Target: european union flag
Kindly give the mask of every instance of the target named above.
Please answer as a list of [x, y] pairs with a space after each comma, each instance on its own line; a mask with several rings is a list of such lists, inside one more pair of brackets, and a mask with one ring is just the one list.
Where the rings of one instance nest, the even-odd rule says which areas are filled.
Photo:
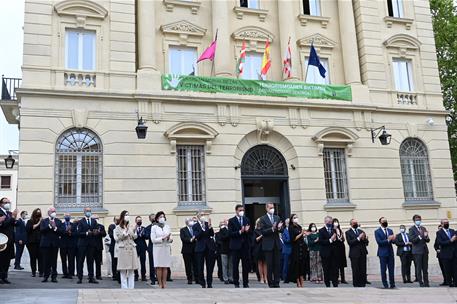
[[318, 67], [320, 75], [323, 77], [321, 78], [325, 78], [326, 70], [323, 65], [322, 65], [315, 49], [313, 45], [311, 45], [310, 53], [308, 61], [308, 65], [310, 65]]

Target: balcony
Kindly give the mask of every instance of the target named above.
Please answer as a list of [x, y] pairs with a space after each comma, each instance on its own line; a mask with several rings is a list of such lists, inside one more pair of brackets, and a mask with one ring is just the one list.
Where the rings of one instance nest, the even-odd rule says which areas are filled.
[[8, 123], [13, 124], [19, 124], [19, 115], [18, 102], [16, 93], [16, 89], [20, 87], [22, 80], [21, 78], [10, 78], [2, 76], [2, 82], [1, 95], [0, 106]]

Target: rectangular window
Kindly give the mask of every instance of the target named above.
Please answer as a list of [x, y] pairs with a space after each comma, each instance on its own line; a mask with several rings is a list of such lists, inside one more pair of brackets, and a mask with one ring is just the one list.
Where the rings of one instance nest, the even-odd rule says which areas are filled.
[[321, 0], [303, 0], [303, 13], [306, 15], [317, 16], [321, 16], [320, 1]]
[[395, 87], [397, 91], [404, 92], [411, 92], [414, 90], [413, 81], [412, 64], [411, 60], [395, 59], [393, 61], [393, 70], [395, 82]]
[[205, 168], [204, 147], [197, 145], [181, 145], [177, 147], [177, 168], [178, 190], [178, 198], [179, 204], [186, 205], [190, 204], [205, 205]]
[[325, 182], [326, 196], [328, 203], [348, 203], [349, 201], [348, 188], [345, 149], [341, 148], [324, 148], [323, 153], [324, 174]]
[[[197, 67], [196, 63], [197, 57], [197, 49], [192, 47], [170, 46], [169, 51], [169, 73], [179, 75], [187, 75], [191, 74]], [[197, 71], [195, 70], [195, 75], [197, 75]]]
[[240, 7], [243, 7], [255, 9], [259, 9], [259, 0], [240, 0]]
[[260, 77], [262, 61], [263, 54], [255, 52], [247, 52], [244, 66], [244, 70], [242, 75], [242, 79], [258, 80]]
[[327, 58], [320, 58], [320, 61], [326, 70], [325, 78], [323, 78], [320, 74], [318, 67], [314, 66], [309, 66], [308, 68], [308, 59], [306, 56], [305, 61], [305, 74], [306, 83], [319, 84], [330, 84], [330, 74], [328, 60]]
[[398, 18], [402, 18], [404, 17], [403, 8], [403, 0], [387, 0], [389, 16]]
[[11, 176], [0, 176], [0, 189], [11, 189]]
[[95, 62], [96, 46], [95, 39], [96, 35], [95, 31], [71, 30], [66, 30], [65, 56], [66, 60], [66, 68], [76, 70], [86, 70], [88, 71], [95, 70]]

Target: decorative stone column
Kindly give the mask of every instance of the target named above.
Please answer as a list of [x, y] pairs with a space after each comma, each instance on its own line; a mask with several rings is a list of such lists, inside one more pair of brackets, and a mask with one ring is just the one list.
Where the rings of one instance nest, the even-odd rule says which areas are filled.
[[342, 49], [342, 53], [345, 79], [346, 84], [361, 84], [360, 69], [360, 65], [357, 45], [356, 31], [352, 1], [344, 0], [338, 0], [338, 9], [340, 28], [340, 37]]
[[[229, 31], [230, 27], [229, 18], [229, 13], [233, 13], [232, 12], [228, 5], [234, 3], [231, 1], [215, 0], [211, 1], [212, 9], [212, 25], [214, 35], [217, 29], [218, 31], [218, 36], [216, 52], [214, 65], [215, 75], [225, 77], [232, 77], [235, 69], [235, 64], [234, 57], [231, 53], [232, 48], [230, 47], [231, 35]], [[214, 39], [214, 36], [210, 39]]]
[[[297, 81], [300, 77], [300, 72], [298, 68], [300, 67], [300, 62], [299, 53], [296, 48], [297, 48], [296, 40], [295, 23], [293, 19], [296, 12], [294, 9], [294, 1], [278, 1], [278, 15], [279, 21], [280, 39], [281, 65], [283, 68], [283, 62], [290, 36], [291, 48], [291, 59], [292, 63], [291, 76], [288, 80], [292, 80]], [[281, 67], [281, 80], [285, 80], [286, 78], [283, 72], [283, 70]]]
[[138, 32], [137, 38], [138, 48], [138, 60], [137, 83], [137, 89], [143, 91], [150, 91], [154, 89], [160, 88], [160, 73], [157, 68], [156, 53], [157, 46], [156, 41], [156, 34], [155, 1], [147, 0], [139, 0], [137, 12]]

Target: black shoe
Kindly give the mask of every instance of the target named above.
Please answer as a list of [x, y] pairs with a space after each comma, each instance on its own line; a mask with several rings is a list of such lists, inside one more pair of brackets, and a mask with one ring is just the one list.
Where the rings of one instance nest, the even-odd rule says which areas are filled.
[[170, 279], [165, 280], [168, 282], [173, 282], [173, 279], [170, 278]]
[[0, 280], [0, 285], [4, 284], [2, 280]]
[[137, 277], [135, 277], [134, 280], [137, 281], [140, 279]]
[[15, 266], [14, 269], [17, 270], [23, 270], [24, 268], [20, 266]]
[[44, 278], [41, 282], [45, 283], [48, 282], [48, 278]]
[[54, 278], [50, 280], [52, 281], [50, 282], [57, 283], [58, 282], [56, 278]]
[[407, 280], [406, 283], [415, 283], [413, 281], [409, 280]]
[[70, 277], [68, 275], [64, 275], [60, 278], [64, 279], [68, 279]]
[[39, 273], [39, 277], [43, 277], [43, 273]]
[[366, 280], [366, 284], [371, 285], [371, 282], [367, 281]]
[[142, 277], [141, 281], [145, 282], [146, 281], [147, 281], [146, 277]]
[[201, 285], [202, 288], [206, 288], [206, 285], [204, 284]]
[[155, 286], [157, 284], [155, 282], [151, 282], [150, 284], [151, 286]]
[[228, 280], [229, 284], [234, 284], [233, 280], [229, 280], [229, 282]]
[[187, 283], [188, 285], [192, 285], [193, 281], [192, 283], [192, 280], [188, 280]]
[[73, 279], [73, 276], [68, 276], [67, 279]]
[[440, 284], [438, 285], [440, 286], [449, 286], [449, 284], [445, 282], [444, 282]]
[[207, 288], [212, 288], [212, 285], [208, 285]]
[[391, 289], [396, 289], [396, 286], [395, 285], [391, 285], [390, 288]]
[[249, 288], [249, 285], [247, 284], [243, 284], [243, 288]]
[[340, 282], [342, 283], [340, 284], [348, 284], [348, 282], [344, 280]]
[[34, 273], [31, 274], [32, 277], [36, 277], [36, 274]]
[[234, 285], [235, 288], [240, 288], [240, 286], [238, 285]]
[[80, 279], [78, 279], [77, 284], [82, 284], [82, 280]]
[[225, 285], [229, 285], [230, 284], [229, 281], [225, 281], [224, 283]]
[[99, 284], [99, 282], [92, 278], [93, 279], [89, 279], [89, 283], [94, 284]]
[[420, 283], [420, 287], [424, 287], [426, 286], [422, 283]]
[[103, 280], [101, 276], [97, 276], [96, 279], [99, 280]]
[[389, 286], [388, 285], [384, 285], [383, 288], [385, 289], [389, 289]]
[[425, 287], [430, 287], [429, 283], [425, 283], [424, 286]]
[[7, 284], [11, 284], [11, 282], [7, 279], [5, 278], [1, 280], [4, 282], [2, 283]]

